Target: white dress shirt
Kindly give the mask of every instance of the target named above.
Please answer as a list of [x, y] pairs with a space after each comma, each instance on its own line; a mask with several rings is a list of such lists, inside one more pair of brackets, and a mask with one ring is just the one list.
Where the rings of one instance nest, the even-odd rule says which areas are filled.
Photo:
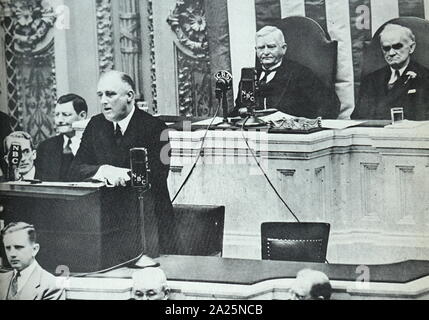
[[123, 119], [118, 122], [114, 122], [114, 128], [116, 131], [116, 126], [118, 123], [121, 129], [122, 135], [124, 135], [128, 127], [130, 121], [135, 111], [135, 106], [133, 106], [131, 112]]
[[[396, 71], [397, 69], [390, 68], [391, 70], [391, 75], [390, 79], [388, 83], [391, 84], [395, 83], [398, 79], [396, 75]], [[408, 64], [406, 65], [400, 69], [399, 70], [400, 77], [402, 76], [405, 70], [408, 66]]]
[[[32, 273], [38, 265], [37, 261], [35, 259], [28, 267], [21, 271], [20, 270], [20, 275], [17, 280], [18, 284], [18, 293], [20, 292], [27, 282], [30, 277]], [[15, 277], [17, 272], [15, 269], [13, 277]]]

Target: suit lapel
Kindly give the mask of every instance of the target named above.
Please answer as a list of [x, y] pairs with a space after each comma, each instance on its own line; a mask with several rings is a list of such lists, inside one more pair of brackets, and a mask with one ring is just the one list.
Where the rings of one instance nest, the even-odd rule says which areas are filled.
[[19, 293], [20, 300], [34, 300], [38, 298], [38, 290], [36, 290], [40, 287], [42, 274], [42, 269], [38, 264], [28, 279], [26, 283]]
[[63, 152], [64, 139], [62, 134], [58, 136], [57, 136], [55, 140], [54, 150], [50, 156], [52, 157], [52, 163], [56, 164], [52, 167], [53, 173], [52, 171], [53, 177], [59, 177], [60, 173], [60, 169], [62, 164], [62, 158], [61, 156]]
[[294, 76], [294, 72], [293, 68], [290, 67], [291, 65], [288, 60], [284, 60], [275, 75], [273, 79], [272, 78], [273, 85], [276, 85], [281, 84], [280, 91], [281, 89], [281, 94], [279, 95], [277, 100], [274, 105], [277, 106], [280, 101], [283, 101], [284, 97], [288, 92], [290, 88], [290, 84], [292, 79]]
[[8, 272], [3, 275], [2, 275], [0, 279], [2, 280], [0, 283], [0, 300], [6, 300], [10, 283], [13, 276], [13, 272]]

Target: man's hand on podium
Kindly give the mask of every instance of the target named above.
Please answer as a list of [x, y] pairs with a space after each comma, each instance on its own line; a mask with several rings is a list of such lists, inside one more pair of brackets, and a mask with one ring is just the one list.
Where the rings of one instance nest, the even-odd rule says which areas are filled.
[[107, 187], [126, 186], [126, 183], [131, 180], [129, 173], [131, 169], [125, 168], [116, 167], [109, 165], [102, 165], [94, 176], [93, 179], [101, 181], [105, 183]]

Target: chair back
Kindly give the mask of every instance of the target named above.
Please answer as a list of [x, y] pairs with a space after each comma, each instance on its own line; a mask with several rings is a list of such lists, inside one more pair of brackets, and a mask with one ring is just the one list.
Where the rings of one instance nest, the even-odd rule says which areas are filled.
[[282, 30], [288, 47], [286, 54], [286, 58], [297, 62], [311, 69], [328, 88], [333, 88], [335, 84], [337, 63], [337, 41], [332, 41], [328, 33], [324, 31], [320, 25], [312, 19], [300, 16], [291, 16], [280, 20], [275, 26]]
[[327, 248], [330, 229], [330, 224], [326, 223], [319, 223], [307, 222], [303, 223], [275, 222], [266, 222], [261, 224], [261, 235], [262, 259], [267, 260], [301, 261], [308, 262], [325, 262], [326, 258]]
[[391, 23], [401, 25], [410, 28], [413, 32], [416, 38], [416, 48], [411, 57], [411, 59], [429, 69], [429, 21], [416, 17], [400, 17], [388, 21], [379, 28], [374, 35], [370, 43], [364, 46], [362, 57], [362, 69], [361, 74], [362, 78], [371, 73], [386, 66], [386, 63], [384, 59], [380, 45], [379, 36], [385, 25]]
[[176, 225], [178, 237], [177, 242], [178, 252], [171, 253], [169, 254], [206, 256], [217, 255], [221, 257], [223, 245], [224, 219], [225, 207], [221, 206], [196, 205], [180, 204], [174, 204], [173, 209], [174, 217]]

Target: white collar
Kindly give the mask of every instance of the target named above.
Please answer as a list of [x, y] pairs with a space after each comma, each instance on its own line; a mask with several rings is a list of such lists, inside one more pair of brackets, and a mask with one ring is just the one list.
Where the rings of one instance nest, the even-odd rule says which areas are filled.
[[22, 176], [22, 180], [33, 180], [35, 176], [35, 172], [36, 170], [34, 164], [32, 168], [32, 169], [24, 175]]
[[282, 63], [282, 59], [281, 61], [267, 69], [263, 67], [262, 66], [262, 71], [264, 72], [278, 68]]
[[[18, 292], [22, 290], [22, 289], [25, 285], [29, 279], [31, 275], [37, 266], [39, 266], [38, 262], [34, 259], [34, 260], [28, 267], [21, 271], [20, 272], [20, 276], [18, 279]], [[14, 272], [13, 276], [15, 276], [17, 272], [14, 268]]]
[[131, 112], [123, 119], [117, 122], [114, 122], [114, 127], [116, 130], [116, 124], [120, 124], [119, 125], [121, 129], [122, 134], [124, 135], [126, 131], [130, 121], [135, 111], [135, 106], [133, 105]]
[[[408, 66], [409, 64], [409, 61], [405, 66], [400, 69], [399, 68], [399, 73], [401, 77]], [[391, 71], [391, 74], [394, 75], [396, 71], [397, 70], [390, 67]]]

